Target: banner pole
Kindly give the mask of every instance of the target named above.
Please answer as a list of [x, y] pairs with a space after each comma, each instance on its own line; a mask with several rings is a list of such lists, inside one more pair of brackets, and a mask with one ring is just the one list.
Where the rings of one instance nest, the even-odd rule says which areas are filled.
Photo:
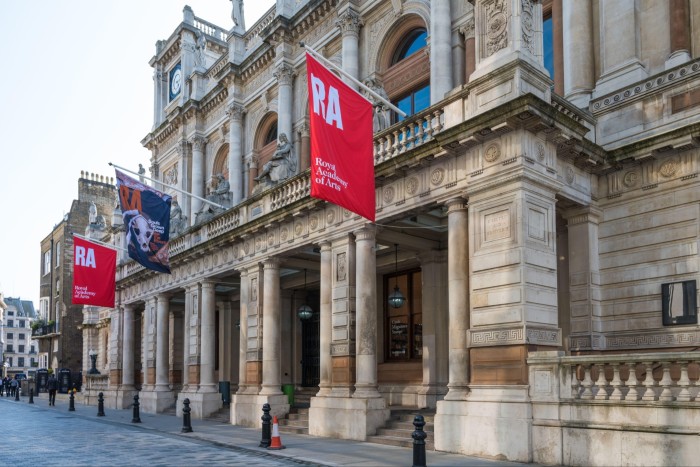
[[307, 45], [303, 41], [298, 44], [329, 67], [337, 71], [364, 90], [369, 93], [375, 98], [383, 103], [392, 110], [405, 118], [408, 115], [386, 99], [378, 94], [373, 90], [328, 60], [319, 53]]
[[92, 239], [79, 234], [71, 232], [72, 235], [79, 238], [84, 240], [90, 242], [117, 250], [125, 252], [129, 253], [128, 252], [128, 250], [114, 245], [99, 241], [99, 240]]
[[143, 178], [166, 187], [174, 190], [191, 197], [202, 201], [218, 208], [226, 210], [228, 208], [219, 204], [198, 196], [174, 186], [166, 184], [162, 182], [122, 167], [109, 162], [108, 164], [113, 167], [120, 170], [124, 171]]

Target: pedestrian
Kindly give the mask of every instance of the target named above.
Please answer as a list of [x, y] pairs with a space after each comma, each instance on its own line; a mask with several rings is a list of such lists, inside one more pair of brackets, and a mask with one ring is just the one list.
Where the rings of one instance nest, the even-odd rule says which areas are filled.
[[56, 394], [58, 387], [58, 382], [54, 374], [51, 374], [48, 379], [47, 383], [47, 387], [49, 392], [49, 406], [55, 406], [55, 402]]
[[18, 388], [18, 382], [14, 377], [11, 381], [11, 396], [13, 396], [13, 397], [17, 394]]

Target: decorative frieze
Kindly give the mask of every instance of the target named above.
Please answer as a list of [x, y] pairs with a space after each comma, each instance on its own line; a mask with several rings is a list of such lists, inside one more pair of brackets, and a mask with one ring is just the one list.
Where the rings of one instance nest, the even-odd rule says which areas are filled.
[[469, 347], [482, 347], [525, 344], [536, 345], [561, 346], [561, 330], [556, 328], [549, 328], [525, 326], [519, 326], [517, 327], [510, 327], [484, 330], [472, 329], [468, 330], [469, 340]]

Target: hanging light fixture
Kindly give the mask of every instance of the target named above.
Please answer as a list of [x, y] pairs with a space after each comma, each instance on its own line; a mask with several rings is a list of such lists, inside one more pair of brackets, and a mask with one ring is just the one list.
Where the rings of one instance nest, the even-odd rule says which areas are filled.
[[304, 321], [309, 319], [313, 316], [313, 311], [311, 307], [306, 303], [306, 295], [307, 297], [306, 290], [306, 269], [304, 269], [304, 302], [297, 310], [297, 314], [300, 320]]
[[393, 308], [401, 308], [406, 300], [405, 296], [403, 295], [398, 286], [397, 264], [398, 260], [398, 244], [395, 244], [395, 287], [393, 291], [388, 298], [389, 305]]

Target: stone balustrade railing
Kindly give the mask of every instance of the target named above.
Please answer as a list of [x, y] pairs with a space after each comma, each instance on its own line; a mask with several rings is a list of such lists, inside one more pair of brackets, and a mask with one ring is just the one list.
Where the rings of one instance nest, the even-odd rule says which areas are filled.
[[441, 107], [431, 107], [406, 119], [375, 135], [374, 142], [374, 153], [375, 165], [395, 157], [407, 151], [417, 147], [433, 139], [433, 136], [444, 128], [444, 109]]
[[249, 49], [259, 41], [261, 41], [260, 37], [260, 33], [270, 24], [274, 21], [276, 14], [276, 5], [273, 5], [269, 11], [265, 14], [247, 31], [245, 35], [245, 39], [246, 49]]
[[196, 17], [194, 19], [194, 27], [206, 34], [219, 40], [223, 42], [226, 42], [228, 38], [228, 32], [219, 27], [200, 18]]
[[553, 356], [554, 352], [536, 352], [529, 355], [528, 362], [533, 376], [534, 394], [538, 393], [537, 385], [538, 378], [543, 379], [538, 373], [544, 374], [548, 369], [557, 373], [559, 385], [559, 400], [583, 401], [650, 402], [700, 402], [700, 352], [682, 352], [581, 356]]

